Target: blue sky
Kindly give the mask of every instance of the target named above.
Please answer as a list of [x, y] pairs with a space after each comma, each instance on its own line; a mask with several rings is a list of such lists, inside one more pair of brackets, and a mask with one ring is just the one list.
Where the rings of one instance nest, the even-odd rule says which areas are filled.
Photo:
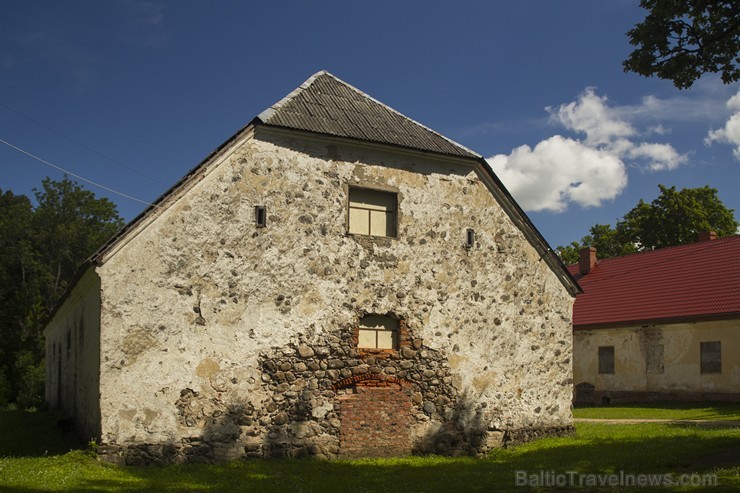
[[[670, 82], [623, 73], [621, 63], [631, 50], [625, 33], [646, 15], [635, 0], [596, 2], [591, 0], [492, 2], [382, 1], [243, 1], [7, 1], [0, 4], [0, 139], [93, 181], [145, 201], [152, 201], [243, 125], [322, 68], [390, 106], [485, 156], [552, 246], [580, 239], [594, 223], [614, 223], [642, 198], [649, 201], [657, 197], [659, 183], [680, 188], [709, 185], [718, 189], [720, 198], [740, 216], [740, 85], [723, 85], [717, 76], [705, 76], [689, 90], [678, 91]], [[59, 179], [63, 174], [0, 143], [0, 189], [30, 195], [46, 175]], [[111, 197], [127, 221], [136, 216], [145, 205], [85, 184], [98, 195]]]

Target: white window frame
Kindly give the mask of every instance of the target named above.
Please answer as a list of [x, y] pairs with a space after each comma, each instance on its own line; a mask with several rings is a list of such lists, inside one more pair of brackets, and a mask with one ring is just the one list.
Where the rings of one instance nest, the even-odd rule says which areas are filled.
[[[399, 321], [389, 316], [372, 314], [364, 316], [360, 321], [358, 331], [358, 348], [369, 350], [397, 350], [399, 346]], [[383, 342], [388, 339], [390, 335], [390, 344]], [[372, 339], [372, 343], [368, 342]]]
[[[369, 236], [395, 238], [397, 234], [397, 223], [398, 197], [397, 193], [373, 189], [349, 186], [347, 229], [349, 234]], [[373, 217], [377, 221], [382, 217], [383, 230], [373, 226]]]

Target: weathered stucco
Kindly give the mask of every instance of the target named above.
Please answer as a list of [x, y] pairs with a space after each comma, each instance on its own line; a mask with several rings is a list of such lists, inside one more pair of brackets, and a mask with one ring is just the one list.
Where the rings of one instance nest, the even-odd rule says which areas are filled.
[[45, 399], [51, 406], [59, 408], [69, 416], [73, 416], [79, 431], [86, 439], [97, 438], [100, 434], [99, 379], [100, 357], [100, 280], [94, 268], [88, 268], [84, 273], [68, 296], [64, 304], [57, 310], [45, 331], [46, 371]]
[[[682, 323], [575, 331], [574, 338], [574, 384], [588, 383], [594, 387], [590, 401], [600, 403], [604, 399], [609, 402], [637, 400], [684, 399], [740, 400], [740, 320], [721, 320], [690, 323]], [[721, 341], [721, 373], [702, 374], [700, 362], [700, 342]], [[614, 346], [614, 374], [600, 374], [598, 370], [598, 350], [599, 346]], [[662, 364], [648, 365], [650, 346], [662, 346]]]
[[[472, 162], [256, 127], [256, 134], [246, 133], [204, 167], [171, 199], [123, 237], [98, 268], [101, 281], [100, 398], [102, 450], [123, 455], [127, 461], [227, 459], [244, 456], [296, 455], [341, 456], [342, 402], [363, 382], [398, 388], [410, 400], [410, 451], [479, 452], [507, 441], [568, 430], [571, 425], [571, 295], [497, 203]], [[398, 193], [398, 238], [376, 238], [347, 234], [348, 186], [389, 190]], [[400, 350], [386, 354], [358, 351], [353, 338], [359, 318], [366, 314], [389, 314], [402, 321], [406, 336]], [[255, 227], [254, 206], [267, 206], [267, 228]], [[464, 245], [466, 228], [475, 229], [476, 245], [468, 250]]]

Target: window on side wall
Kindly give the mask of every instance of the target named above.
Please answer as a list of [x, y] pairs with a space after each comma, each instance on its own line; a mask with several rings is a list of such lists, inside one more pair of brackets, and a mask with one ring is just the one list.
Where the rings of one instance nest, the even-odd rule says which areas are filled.
[[664, 374], [664, 346], [661, 344], [652, 344], [647, 347], [646, 364], [646, 374]]
[[388, 316], [374, 315], [368, 315], [360, 319], [358, 339], [358, 348], [365, 349], [398, 349], [398, 331], [399, 325], [398, 320]]
[[700, 352], [701, 374], [721, 374], [721, 341], [713, 341], [711, 342], [700, 342]]
[[598, 370], [599, 374], [614, 374], [614, 346], [599, 346], [598, 349]]
[[365, 235], [383, 237], [396, 237], [397, 209], [397, 194], [362, 188], [350, 187], [349, 192], [348, 231], [351, 234]]

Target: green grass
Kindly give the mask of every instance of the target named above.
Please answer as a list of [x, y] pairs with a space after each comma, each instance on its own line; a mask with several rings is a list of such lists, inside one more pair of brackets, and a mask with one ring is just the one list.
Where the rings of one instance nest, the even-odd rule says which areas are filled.
[[716, 402], [658, 402], [652, 403], [628, 404], [598, 407], [578, 408], [574, 409], [574, 417], [578, 418], [601, 419], [658, 419], [681, 420], [711, 420], [715, 421], [732, 420], [740, 420], [740, 403]]
[[[717, 473], [720, 485], [711, 491], [740, 491], [740, 468], [737, 456], [740, 451], [740, 428], [724, 427], [709, 429], [695, 426], [650, 423], [631, 425], [578, 424], [576, 437], [545, 439], [509, 449], [496, 450], [485, 459], [429, 457], [343, 461], [291, 460], [262, 460], [240, 461], [222, 465], [197, 465], [154, 467], [118, 467], [100, 462], [80, 449], [61, 454], [65, 446], [75, 446], [49, 427], [46, 413], [26, 413], [30, 422], [45, 426], [43, 435], [36, 435], [34, 429], [16, 427], [25, 417], [0, 412], [0, 437], [27, 441], [22, 447], [0, 440], [0, 492], [60, 491], [121, 492], [151, 491], [254, 492], [445, 492], [460, 491], [481, 492], [526, 490], [515, 486], [516, 470], [536, 474], [539, 470], [559, 472], [578, 471], [582, 473], [671, 473], [676, 475], [695, 473]], [[667, 488], [639, 488], [638, 491], [675, 491]], [[58, 443], [56, 448], [41, 446], [47, 439]], [[14, 422], [15, 428], [8, 430], [8, 422]]]

